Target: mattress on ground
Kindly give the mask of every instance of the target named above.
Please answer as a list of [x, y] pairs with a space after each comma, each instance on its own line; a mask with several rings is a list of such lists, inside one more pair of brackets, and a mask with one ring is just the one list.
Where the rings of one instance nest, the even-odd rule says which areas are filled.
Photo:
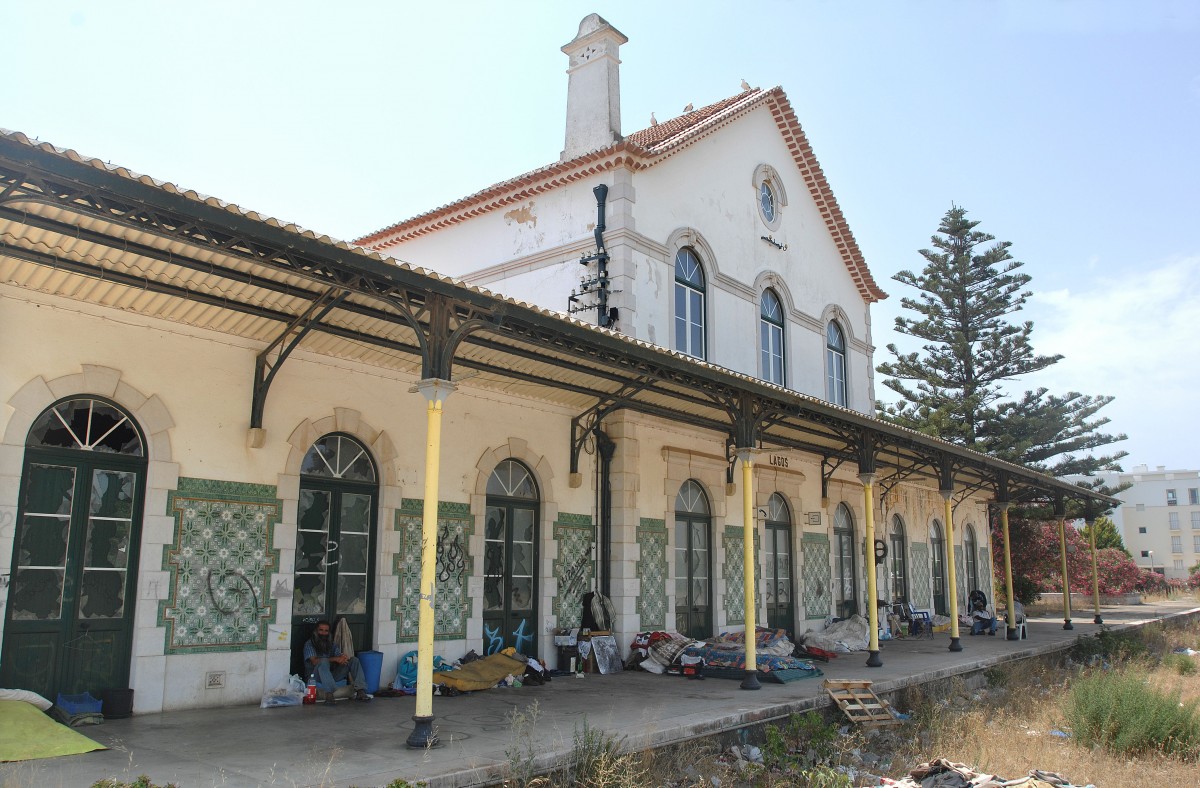
[[[794, 645], [787, 639], [785, 630], [770, 630], [758, 628], [756, 632], [756, 668], [765, 679], [772, 673], [788, 671], [792, 681], [806, 674], [816, 677], [822, 674], [808, 660], [791, 657]], [[706, 675], [718, 675], [714, 671], [745, 671], [745, 633], [725, 633], [718, 637], [689, 645], [682, 653], [690, 657], [704, 658]]]
[[0, 704], [0, 761], [7, 762], [46, 758], [83, 753], [107, 748], [79, 733], [55, 721], [33, 705], [24, 701], [2, 700]]
[[472, 661], [456, 670], [435, 673], [433, 680], [435, 684], [442, 684], [463, 692], [489, 689], [510, 674], [522, 676], [527, 665], [526, 661], [515, 659], [502, 654], [494, 654], [487, 657]]

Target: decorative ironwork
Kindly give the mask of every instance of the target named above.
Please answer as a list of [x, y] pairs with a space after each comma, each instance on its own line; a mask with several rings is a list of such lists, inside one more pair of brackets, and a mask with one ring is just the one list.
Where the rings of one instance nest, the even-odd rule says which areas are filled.
[[[287, 358], [314, 326], [320, 323], [322, 319], [349, 294], [345, 291], [328, 290], [312, 303], [308, 309], [288, 324], [275, 340], [256, 356], [250, 424], [251, 428], [261, 428], [267, 394], [277, 372]], [[275, 352], [275, 361], [271, 363], [270, 356]]]

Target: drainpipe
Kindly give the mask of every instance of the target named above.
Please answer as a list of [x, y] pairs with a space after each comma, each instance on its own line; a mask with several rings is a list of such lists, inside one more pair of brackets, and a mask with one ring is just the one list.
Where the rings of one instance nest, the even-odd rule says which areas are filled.
[[597, 466], [598, 478], [597, 491], [598, 501], [597, 506], [599, 526], [598, 571], [598, 586], [600, 593], [611, 599], [611, 557], [612, 535], [612, 500], [611, 467], [616, 445], [598, 425], [594, 431], [596, 442], [598, 459]]
[[606, 225], [606, 201], [609, 188], [606, 184], [601, 184], [592, 189], [597, 201], [597, 221], [594, 231], [596, 245], [597, 275], [598, 288], [597, 297], [597, 324], [602, 327], [611, 327], [616, 321], [617, 316], [615, 308], [610, 311], [608, 306], [609, 286], [608, 266], [609, 256], [605, 247], [603, 235]]

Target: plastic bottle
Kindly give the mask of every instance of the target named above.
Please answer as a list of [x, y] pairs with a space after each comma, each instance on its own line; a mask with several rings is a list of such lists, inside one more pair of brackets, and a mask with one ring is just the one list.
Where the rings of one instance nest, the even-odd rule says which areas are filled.
[[317, 687], [315, 675], [315, 672], [311, 672], [307, 682], [306, 691], [302, 702], [307, 705], [315, 704], [317, 697]]

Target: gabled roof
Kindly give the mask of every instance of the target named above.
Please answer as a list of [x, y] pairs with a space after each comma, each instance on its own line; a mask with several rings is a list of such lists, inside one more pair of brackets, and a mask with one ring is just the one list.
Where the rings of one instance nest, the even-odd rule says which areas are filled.
[[624, 167], [635, 171], [651, 167], [728, 124], [764, 106], [770, 111], [844, 261], [864, 300], [871, 303], [888, 297], [874, 280], [791, 105], [782, 89], [778, 86], [768, 90], [753, 88], [728, 98], [628, 135], [618, 143], [563, 162], [558, 162], [493, 185], [459, 200], [376, 231], [355, 240], [358, 244], [379, 249], [418, 237], [609, 169]]

